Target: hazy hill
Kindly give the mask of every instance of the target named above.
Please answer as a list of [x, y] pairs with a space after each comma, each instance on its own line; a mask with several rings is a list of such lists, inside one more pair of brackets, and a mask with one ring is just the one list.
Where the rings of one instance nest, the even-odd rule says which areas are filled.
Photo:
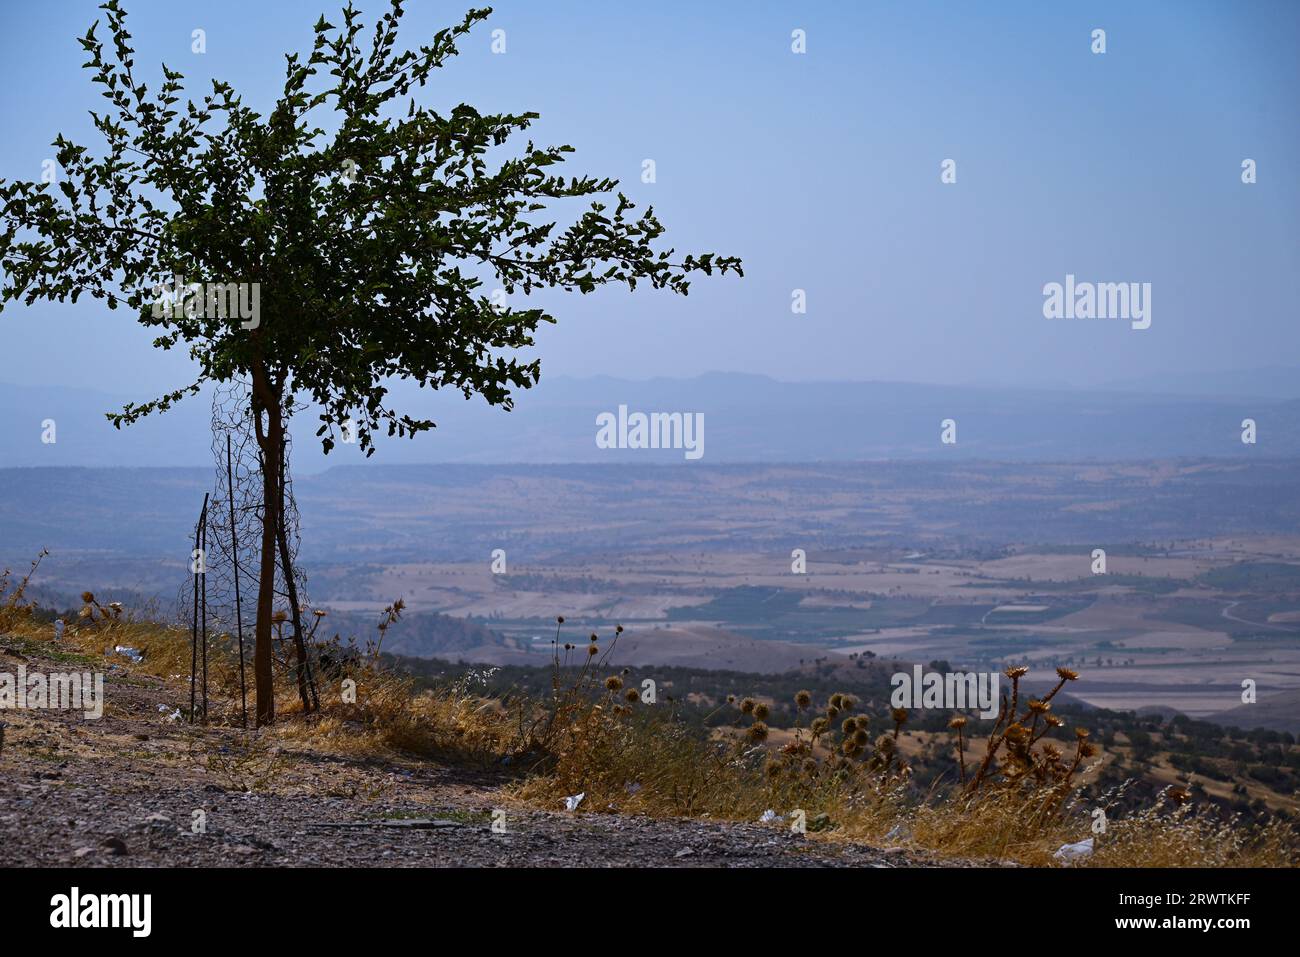
[[[786, 462], [977, 458], [1010, 460], [1117, 459], [1180, 456], [1300, 455], [1300, 402], [1280, 388], [1277, 375], [1262, 379], [1262, 396], [1249, 398], [1165, 393], [1153, 384], [1145, 391], [1077, 391], [868, 382], [787, 383], [760, 376], [711, 372], [695, 378], [630, 381], [608, 377], [544, 379], [508, 413], [456, 395], [397, 389], [415, 413], [437, 420], [439, 428], [414, 440], [384, 441], [372, 463], [546, 463], [632, 461], [683, 462], [683, 451], [601, 449], [596, 446], [596, 416], [625, 405], [630, 411], [704, 413], [704, 462]], [[149, 396], [104, 394], [65, 386], [32, 388], [0, 384], [0, 466], [79, 465], [190, 466], [210, 462], [209, 407], [204, 395], [185, 400], [169, 413], [117, 432], [104, 420], [104, 413]], [[342, 446], [326, 460], [311, 435], [316, 419], [310, 411], [301, 416], [295, 462], [300, 472], [363, 461], [356, 447]], [[1259, 445], [1247, 447], [1240, 442], [1240, 422], [1248, 416], [1259, 423]], [[951, 417], [958, 424], [956, 445], [940, 444], [940, 422]], [[57, 424], [57, 443], [42, 443], [42, 423], [51, 418]]]
[[1258, 699], [1256, 703], [1237, 707], [1232, 709], [1207, 716], [1205, 720], [1226, 726], [1249, 729], [1258, 728], [1300, 734], [1300, 691], [1289, 691]]

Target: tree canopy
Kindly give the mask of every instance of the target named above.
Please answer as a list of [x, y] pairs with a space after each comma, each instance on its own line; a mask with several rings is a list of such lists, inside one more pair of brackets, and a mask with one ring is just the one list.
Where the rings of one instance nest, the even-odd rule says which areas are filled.
[[[288, 405], [295, 393], [307, 394], [322, 410], [319, 434], [328, 452], [338, 427], [350, 418], [368, 455], [374, 431], [410, 436], [435, 425], [394, 408], [385, 382], [392, 377], [412, 379], [422, 387], [453, 388], [509, 409], [514, 389], [531, 387], [540, 377], [539, 360], [520, 357], [540, 323], [556, 321], [545, 308], [515, 306], [515, 294], [553, 287], [587, 294], [603, 284], [648, 285], [686, 295], [692, 273], [742, 272], [738, 258], [656, 248], [665, 230], [651, 208], [639, 213], [611, 179], [559, 174], [570, 146], [507, 145], [527, 130], [538, 114], [484, 114], [464, 103], [444, 114], [417, 103], [413, 92], [457, 54], [457, 43], [492, 10], [478, 8], [416, 50], [398, 50], [397, 37], [404, 4], [396, 0], [368, 32], [351, 4], [342, 11], [340, 25], [318, 20], [310, 55], [287, 54], [283, 91], [266, 117], [256, 112], [224, 81], [198, 100], [183, 99], [183, 75], [163, 64], [163, 82], [153, 94], [137, 76], [131, 37], [119, 0], [104, 2], [110, 39], [97, 37], [98, 21], [81, 38], [95, 82], [112, 109], [90, 113], [108, 148], [98, 157], [60, 135], [54, 144], [62, 174], [55, 183], [1, 180], [0, 302], [93, 298], [133, 310], [163, 350], [185, 345], [200, 368], [196, 382], [108, 416], [119, 428], [197, 391], [207, 382], [246, 377], [271, 402]], [[242, 322], [227, 309], [159, 308], [160, 286], [176, 276], [188, 283], [248, 283], [259, 295], [258, 322]], [[550, 216], [551, 201], [591, 197], [589, 207], [565, 226]], [[491, 282], [512, 298], [493, 300]]]

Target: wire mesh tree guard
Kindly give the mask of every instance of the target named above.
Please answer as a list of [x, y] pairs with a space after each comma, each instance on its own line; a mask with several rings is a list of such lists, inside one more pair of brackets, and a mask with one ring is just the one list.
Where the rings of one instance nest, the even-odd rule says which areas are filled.
[[[211, 427], [216, 480], [214, 491], [206, 495], [196, 526], [189, 581], [179, 590], [180, 619], [192, 628], [190, 721], [208, 720], [208, 651], [213, 644], [222, 647], [238, 658], [240, 697], [239, 721], [247, 728], [247, 679], [245, 597], [257, 595], [263, 513], [262, 494], [263, 457], [256, 441], [247, 381], [237, 380], [219, 385], [213, 393]], [[309, 633], [303, 628], [303, 616], [309, 608], [305, 577], [297, 562], [300, 544], [299, 519], [288, 463], [292, 444], [286, 431], [283, 453], [274, 586], [273, 661], [280, 673], [294, 673], [304, 711], [318, 710], [319, 700], [312, 666]], [[195, 700], [201, 689], [202, 702]]]

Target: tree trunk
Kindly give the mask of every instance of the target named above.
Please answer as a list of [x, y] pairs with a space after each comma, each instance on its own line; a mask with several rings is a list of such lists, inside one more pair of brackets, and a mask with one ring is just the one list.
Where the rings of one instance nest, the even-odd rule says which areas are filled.
[[276, 531], [282, 570], [286, 579], [286, 591], [290, 604], [295, 647], [297, 682], [304, 714], [319, 708], [315, 685], [311, 672], [304, 634], [291, 554], [288, 546], [287, 527], [287, 512], [285, 502], [287, 483], [287, 466], [286, 457], [282, 446], [279, 467], [279, 510]]
[[259, 727], [274, 722], [275, 708], [272, 663], [272, 619], [274, 608], [277, 534], [280, 499], [280, 459], [283, 448], [283, 409], [278, 387], [269, 379], [263, 366], [254, 362], [252, 380], [252, 401], [256, 438], [261, 452], [262, 494], [262, 528], [259, 567], [257, 608], [255, 628], [254, 670], [256, 723]]

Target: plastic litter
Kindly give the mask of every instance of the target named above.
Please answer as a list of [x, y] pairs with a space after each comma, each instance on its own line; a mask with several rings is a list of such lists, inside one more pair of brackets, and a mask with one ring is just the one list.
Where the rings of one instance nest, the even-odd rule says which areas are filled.
[[1065, 863], [1069, 863], [1078, 860], [1085, 859], [1091, 855], [1094, 849], [1093, 838], [1090, 837], [1082, 841], [1064, 845], [1053, 854], [1054, 858]]

